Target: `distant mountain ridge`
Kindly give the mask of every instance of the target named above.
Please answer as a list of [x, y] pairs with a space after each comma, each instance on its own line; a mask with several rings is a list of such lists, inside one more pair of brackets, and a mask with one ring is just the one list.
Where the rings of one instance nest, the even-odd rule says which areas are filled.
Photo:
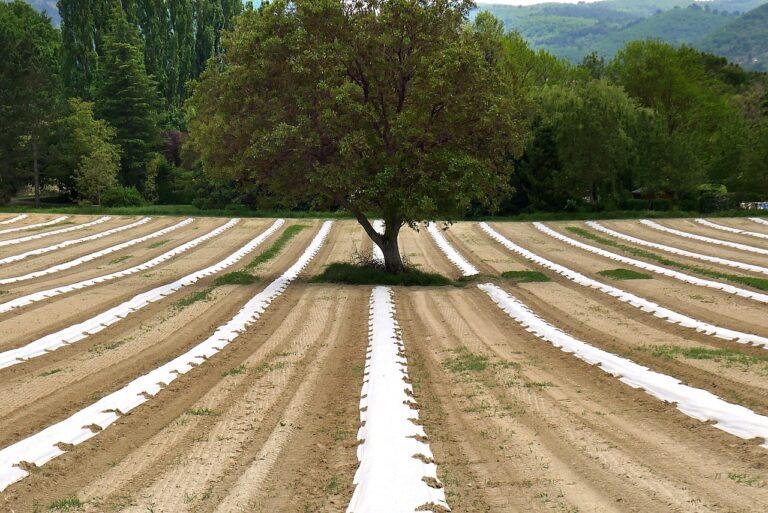
[[750, 69], [764, 70], [765, 54], [768, 49], [768, 38], [764, 34], [768, 27], [764, 14], [766, 0], [719, 0], [695, 3], [691, 0], [606, 0], [600, 2], [575, 4], [547, 3], [532, 6], [482, 5], [479, 10], [487, 10], [502, 20], [508, 30], [516, 30], [534, 46], [575, 62], [594, 51], [608, 58], [612, 57], [626, 42], [639, 39], [657, 39], [676, 45], [686, 44], [724, 56]]

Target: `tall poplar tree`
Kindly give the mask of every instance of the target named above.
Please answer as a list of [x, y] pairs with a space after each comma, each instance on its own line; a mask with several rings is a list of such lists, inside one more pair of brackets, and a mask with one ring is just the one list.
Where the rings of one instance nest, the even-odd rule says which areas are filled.
[[96, 110], [98, 115], [116, 129], [115, 143], [121, 147], [121, 182], [125, 185], [141, 188], [144, 181], [147, 156], [156, 148], [159, 142], [159, 135], [157, 109], [158, 105], [157, 85], [146, 73], [139, 36], [135, 27], [130, 24], [120, 4], [116, 2], [112, 8], [109, 20], [109, 29], [104, 39], [104, 53], [96, 86]]

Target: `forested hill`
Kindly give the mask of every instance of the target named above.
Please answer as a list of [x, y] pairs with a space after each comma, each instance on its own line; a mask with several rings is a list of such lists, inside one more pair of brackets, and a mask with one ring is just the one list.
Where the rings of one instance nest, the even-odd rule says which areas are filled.
[[627, 42], [642, 39], [658, 39], [675, 45], [686, 44], [734, 59], [741, 64], [759, 70], [759, 62], [752, 60], [751, 54], [761, 55], [768, 50], [765, 36], [759, 36], [767, 30], [763, 8], [755, 16], [747, 13], [763, 4], [766, 0], [727, 0], [695, 3], [690, 0], [607, 0], [602, 2], [574, 4], [548, 3], [525, 7], [498, 5], [481, 5], [479, 10], [488, 10], [503, 21], [507, 30], [516, 30], [534, 46], [575, 62], [594, 51], [609, 58]]
[[703, 40], [698, 46], [707, 51], [727, 57], [728, 59], [745, 67], [761, 71], [768, 71], [768, 3], [756, 9], [747, 13]]

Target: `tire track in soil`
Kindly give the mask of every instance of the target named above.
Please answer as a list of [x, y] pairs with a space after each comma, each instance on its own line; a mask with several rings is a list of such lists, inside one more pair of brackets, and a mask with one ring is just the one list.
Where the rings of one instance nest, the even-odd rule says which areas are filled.
[[[491, 306], [478, 290], [442, 290], [438, 292], [416, 291], [402, 295], [401, 322], [415, 357], [412, 364], [427, 428], [454, 511], [574, 511], [574, 506], [581, 511], [696, 511], [749, 512], [768, 502], [766, 488], [740, 486], [727, 478], [729, 473], [745, 472], [766, 480], [766, 450], [681, 415], [673, 408], [629, 387], [532, 336]], [[452, 376], [441, 363], [457, 354], [451, 351], [465, 346], [474, 353], [493, 355], [488, 371]]]
[[[0, 391], [8, 391], [0, 395], [0, 409], [4, 414], [0, 421], [0, 447], [16, 441], [68, 416], [68, 415], [194, 346], [217, 327], [237, 313], [243, 304], [297, 259], [316, 232], [319, 225], [315, 224], [314, 228], [302, 231], [279, 255], [258, 270], [262, 280], [253, 285], [218, 287], [211, 302], [199, 302], [179, 311], [175, 307], [176, 302], [186, 295], [203, 290], [212, 284], [215, 276], [209, 277], [189, 287], [181, 294], [175, 294], [132, 315], [103, 331], [84, 340], [23, 364], [0, 370]], [[268, 247], [282, 232], [278, 232], [264, 242], [256, 253]], [[247, 264], [247, 258], [231, 269], [235, 270]], [[104, 350], [116, 342], [121, 342], [120, 346], [110, 350]]]

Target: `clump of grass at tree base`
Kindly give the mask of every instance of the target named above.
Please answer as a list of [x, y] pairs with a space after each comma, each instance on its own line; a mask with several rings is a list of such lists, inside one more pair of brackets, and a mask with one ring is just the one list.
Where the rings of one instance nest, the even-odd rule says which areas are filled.
[[627, 269], [620, 268], [616, 269], [599, 271], [597, 274], [606, 277], [617, 280], [644, 280], [653, 279], [653, 277], [647, 274], [634, 271]]
[[332, 263], [320, 274], [309, 280], [314, 283], [336, 283], [356, 285], [422, 286], [445, 286], [452, 285], [453, 281], [442, 275], [424, 272], [411, 267], [406, 268], [404, 272], [397, 274], [388, 273], [381, 267], [368, 265], [348, 263]]
[[768, 290], [768, 279], [725, 273], [708, 269], [671, 260], [661, 255], [645, 250], [622, 244], [613, 240], [602, 237], [582, 228], [570, 226], [565, 228], [572, 233], [607, 246], [613, 247], [638, 257], [654, 261], [660, 264], [701, 275], [709, 278], [720, 279], [749, 286], [761, 290]]
[[545, 282], [551, 281], [549, 277], [540, 272], [532, 271], [506, 271], [501, 274], [502, 278], [510, 280], [516, 283]]

